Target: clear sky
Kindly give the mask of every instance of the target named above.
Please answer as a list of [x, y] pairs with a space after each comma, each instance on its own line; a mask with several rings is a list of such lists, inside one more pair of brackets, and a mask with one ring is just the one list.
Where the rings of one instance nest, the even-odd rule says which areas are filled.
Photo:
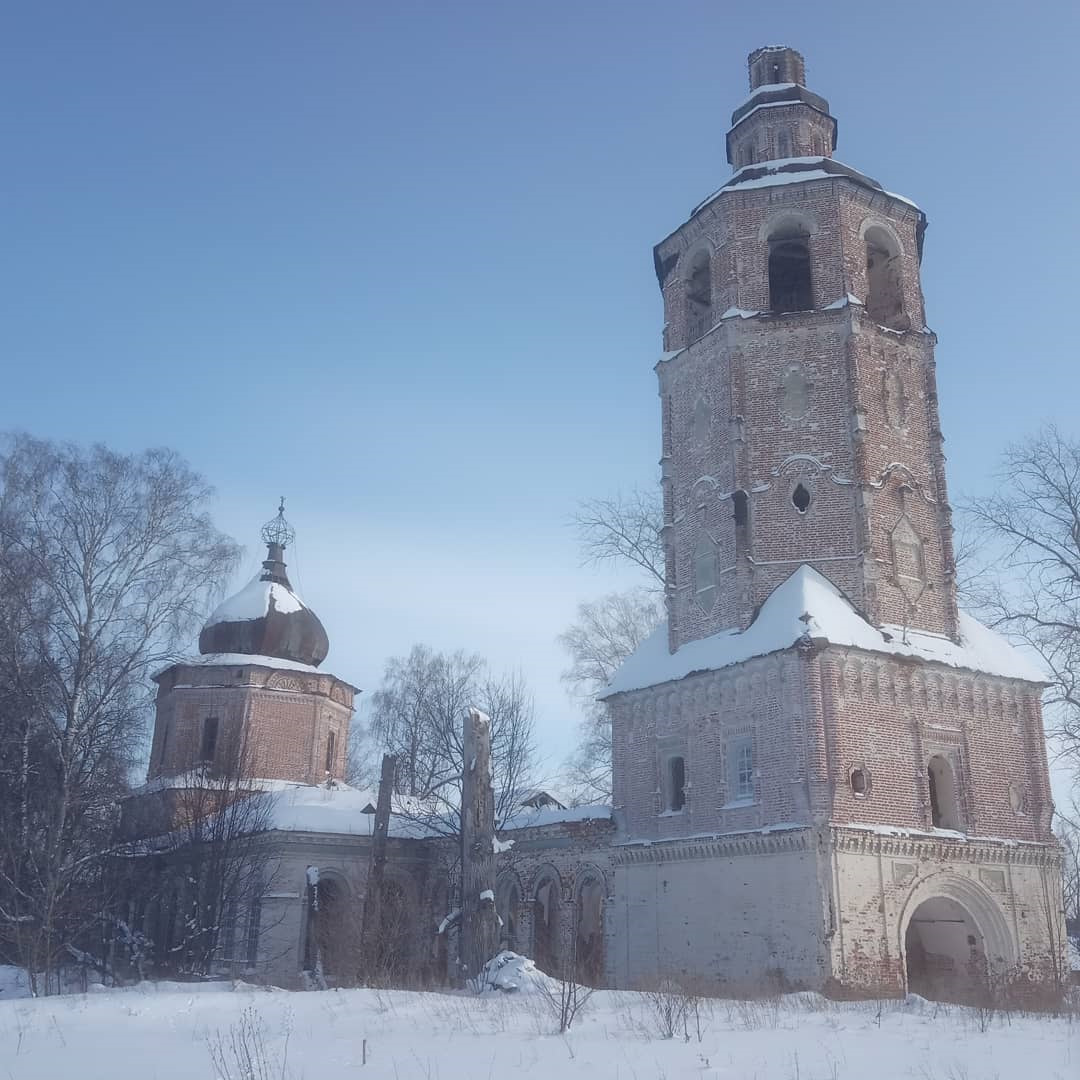
[[1080, 156], [1077, 119], [1078, 6], [1072, 2], [730, 3], [698, 0], [494, 2], [38, 2], [0, 12], [2, 302], [0, 427], [133, 449], [161, 443], [181, 450], [218, 488], [217, 521], [247, 546], [247, 576], [263, 557], [257, 533], [283, 493], [299, 539], [289, 558], [294, 584], [327, 625], [333, 647], [326, 666], [366, 689], [376, 686], [384, 660], [418, 642], [474, 650], [527, 674], [536, 695], [544, 750], [556, 761], [571, 745], [575, 716], [557, 679], [564, 662], [554, 639], [582, 601], [631, 579], [580, 567], [568, 519], [578, 500], [655, 482], [660, 429], [654, 372], [662, 320], [650, 249], [730, 174], [722, 149], [732, 110], [747, 96], [746, 53], [762, 44], [790, 44], [806, 55], [809, 87], [827, 97], [840, 124], [837, 157], [920, 203], [929, 215], [923, 276], [930, 324], [939, 335], [938, 373], [952, 496], [988, 489], [1001, 446], [1052, 419], [1075, 434], [1080, 396], [1076, 389]]

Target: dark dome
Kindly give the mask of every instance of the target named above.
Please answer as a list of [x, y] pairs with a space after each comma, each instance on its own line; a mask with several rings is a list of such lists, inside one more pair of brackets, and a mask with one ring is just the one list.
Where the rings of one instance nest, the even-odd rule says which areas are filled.
[[269, 541], [267, 558], [260, 573], [244, 588], [221, 604], [208, 619], [199, 636], [200, 654], [238, 654], [276, 658], [318, 667], [329, 651], [328, 636], [318, 617], [295, 594], [287, 577], [283, 559], [284, 545]]

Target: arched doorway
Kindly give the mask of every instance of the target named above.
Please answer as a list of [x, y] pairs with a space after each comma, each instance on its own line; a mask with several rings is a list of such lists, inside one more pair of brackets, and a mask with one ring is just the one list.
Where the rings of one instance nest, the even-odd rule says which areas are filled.
[[496, 891], [496, 911], [500, 921], [499, 932], [499, 950], [519, 951], [518, 924], [518, 915], [520, 907], [520, 891], [516, 878], [510, 873], [498, 879]]
[[987, 952], [984, 937], [972, 914], [959, 901], [943, 896], [932, 896], [919, 904], [912, 913], [905, 934], [906, 976], [909, 991], [931, 999], [959, 1001], [970, 999], [974, 993], [984, 987], [988, 973]]
[[575, 947], [576, 973], [579, 981], [590, 986], [602, 986], [604, 979], [603, 925], [603, 906], [605, 890], [602, 881], [594, 877], [588, 877], [580, 887], [578, 903], [578, 921]]
[[552, 877], [544, 877], [536, 887], [533, 904], [533, 960], [537, 967], [547, 974], [555, 976], [559, 975], [558, 960], [559, 914], [560, 901], [558, 884]]
[[319, 978], [335, 982], [347, 976], [353, 961], [355, 944], [352, 923], [352, 913], [347, 890], [343, 882], [325, 874], [314, 874], [309, 871], [307, 893], [308, 911], [304, 953], [304, 969]]

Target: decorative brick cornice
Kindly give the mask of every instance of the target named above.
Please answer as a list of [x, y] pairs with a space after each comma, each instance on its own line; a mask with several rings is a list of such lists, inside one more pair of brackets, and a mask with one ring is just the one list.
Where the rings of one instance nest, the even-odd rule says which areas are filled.
[[615, 866], [639, 863], [651, 863], [797, 852], [810, 850], [812, 843], [812, 831], [808, 826], [774, 831], [760, 831], [703, 837], [630, 843], [612, 847], [612, 861]]
[[984, 864], [1037, 866], [1050, 869], [1059, 868], [1061, 861], [1061, 851], [1056, 843], [1026, 843], [988, 838], [970, 838], [966, 839], [915, 835], [892, 835], [861, 829], [831, 828], [833, 851], [847, 853], [906, 858], [917, 860], [948, 860]]

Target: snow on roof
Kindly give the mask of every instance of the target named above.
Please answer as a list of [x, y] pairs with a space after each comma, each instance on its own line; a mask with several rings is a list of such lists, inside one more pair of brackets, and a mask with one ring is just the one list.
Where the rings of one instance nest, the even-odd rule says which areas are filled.
[[789, 83], [769, 83], [763, 84], [753, 90], [735, 109], [736, 112], [746, 104], [758, 96], [766, 93], [793, 89], [801, 84], [787, 82]]
[[730, 629], [683, 645], [674, 654], [668, 651], [667, 625], [663, 622], [623, 663], [600, 698], [680, 679], [695, 672], [718, 670], [752, 658], [790, 648], [802, 640], [812, 640], [879, 653], [918, 658], [954, 667], [1033, 682], [1046, 682], [1045, 672], [1003, 637], [962, 611], [959, 616], [960, 643], [926, 631], [908, 630], [888, 625], [878, 630], [865, 620], [830, 580], [805, 563], [766, 599], [753, 623], [745, 630]]
[[[364, 836], [373, 835], [375, 799], [371, 792], [355, 789], [340, 783], [331, 788], [296, 784], [273, 793], [269, 827], [274, 830], [293, 832], [315, 832]], [[421, 838], [434, 833], [421, 822], [391, 814], [388, 835], [399, 838]]]
[[499, 830], [501, 832], [552, 825], [593, 820], [609, 820], [612, 815], [611, 807], [606, 805], [591, 805], [563, 809], [549, 808], [536, 809], [524, 808], [506, 820]]
[[209, 626], [224, 622], [248, 621], [264, 617], [268, 614], [272, 598], [276, 612], [287, 614], [304, 609], [301, 599], [289, 588], [277, 582], [264, 580], [260, 571], [245, 587], [222, 602], [209, 617], [205, 626]]
[[[864, 183], [868, 181], [878, 190], [919, 210], [918, 204], [903, 196], [885, 190], [858, 171], [834, 158], [819, 156], [802, 156], [758, 162], [742, 167], [733, 176], [692, 210], [691, 218], [724, 192], [737, 189], [744, 190], [797, 183], [820, 179], [862, 179]], [[754, 178], [740, 179], [744, 173], [760, 171], [766, 169], [768, 174]], [[791, 166], [818, 164], [824, 167], [818, 169], [791, 170]], [[840, 166], [839, 172], [834, 166]]]
[[194, 666], [258, 666], [278, 669], [318, 674], [327, 674], [314, 666], [287, 659], [256, 654], [236, 653], [212, 653], [191, 656], [180, 659], [162, 669], [155, 676], [175, 665]]

